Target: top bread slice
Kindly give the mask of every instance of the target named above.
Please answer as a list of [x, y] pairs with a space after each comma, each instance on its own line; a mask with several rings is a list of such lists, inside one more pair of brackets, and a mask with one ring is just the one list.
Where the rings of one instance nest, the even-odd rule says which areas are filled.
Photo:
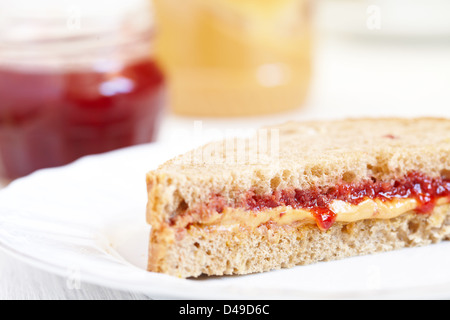
[[[208, 202], [212, 194], [219, 194], [230, 203], [234, 203], [246, 192], [250, 190], [258, 194], [268, 194], [288, 188], [303, 189], [320, 186], [330, 186], [345, 182], [354, 182], [370, 179], [381, 181], [399, 178], [412, 171], [418, 171], [431, 177], [442, 176], [450, 178], [450, 120], [437, 118], [426, 118], [406, 119], [391, 118], [387, 119], [352, 119], [329, 121], [291, 122], [276, 126], [265, 128], [259, 132], [259, 138], [235, 139], [214, 142], [173, 159], [162, 165], [158, 169], [147, 174], [149, 201], [147, 214], [148, 222], [155, 228], [189, 209]], [[258, 140], [263, 143], [251, 143]]]

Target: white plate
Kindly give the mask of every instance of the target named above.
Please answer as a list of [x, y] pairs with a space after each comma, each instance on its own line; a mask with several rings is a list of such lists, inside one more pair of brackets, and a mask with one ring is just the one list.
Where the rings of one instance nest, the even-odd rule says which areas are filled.
[[146, 256], [149, 226], [145, 222], [146, 188], [145, 173], [176, 153], [177, 148], [167, 148], [155, 143], [121, 150], [102, 155], [87, 157], [65, 167], [43, 170], [14, 182], [0, 193], [0, 244], [3, 249], [28, 263], [66, 278], [69, 285], [71, 281], [82, 281], [118, 289], [142, 292], [154, 298], [189, 299], [315, 299], [384, 298], [450, 298], [450, 243], [443, 243], [422, 248], [408, 249], [393, 252], [293, 268], [254, 275], [183, 279], [145, 271]]

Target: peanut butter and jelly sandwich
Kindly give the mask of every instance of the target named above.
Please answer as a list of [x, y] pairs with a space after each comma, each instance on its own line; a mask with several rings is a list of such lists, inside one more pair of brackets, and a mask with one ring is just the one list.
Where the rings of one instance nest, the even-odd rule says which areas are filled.
[[450, 238], [450, 120], [430, 118], [402, 119], [357, 119], [326, 121], [292, 122], [263, 129], [254, 136], [214, 142], [172, 159], [147, 175], [148, 196], [147, 219], [151, 227], [148, 270], [184, 278], [205, 275], [225, 275], [254, 273], [338, 259], [436, 243]]

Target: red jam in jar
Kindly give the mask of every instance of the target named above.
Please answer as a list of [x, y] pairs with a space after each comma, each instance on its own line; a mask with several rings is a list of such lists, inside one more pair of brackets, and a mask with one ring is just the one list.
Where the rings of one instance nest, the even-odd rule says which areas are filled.
[[119, 71], [108, 73], [90, 71], [65, 73], [23, 72], [4, 69], [0, 69], [0, 153], [5, 177], [11, 179], [25, 175], [38, 169], [66, 164], [85, 155], [99, 153], [154, 140], [155, 133], [162, 102], [163, 77], [156, 65], [150, 61], [145, 60], [128, 65]]
[[67, 164], [85, 155], [101, 153], [129, 146], [153, 141], [164, 102], [164, 79], [151, 54], [153, 38], [150, 10], [133, 6], [125, 2], [113, 1], [105, 14], [103, 9], [87, 11], [93, 6], [86, 6], [79, 24], [69, 29], [64, 6], [55, 1], [55, 12], [59, 8], [62, 15], [51, 18], [45, 13], [22, 17], [15, 12], [8, 17], [12, 27], [0, 29], [0, 173], [2, 178], [13, 179], [29, 174], [38, 169]]

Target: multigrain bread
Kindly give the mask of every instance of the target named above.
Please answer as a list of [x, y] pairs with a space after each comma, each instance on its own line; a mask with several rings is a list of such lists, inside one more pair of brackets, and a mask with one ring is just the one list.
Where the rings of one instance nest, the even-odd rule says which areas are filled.
[[195, 277], [201, 275], [247, 274], [335, 259], [439, 242], [450, 236], [450, 120], [442, 119], [422, 118], [418, 119], [357, 119], [332, 121], [292, 122], [260, 130], [252, 137], [214, 142], [173, 159], [147, 174], [148, 196], [147, 218], [152, 228], [150, 238], [148, 270], [183, 277]]

